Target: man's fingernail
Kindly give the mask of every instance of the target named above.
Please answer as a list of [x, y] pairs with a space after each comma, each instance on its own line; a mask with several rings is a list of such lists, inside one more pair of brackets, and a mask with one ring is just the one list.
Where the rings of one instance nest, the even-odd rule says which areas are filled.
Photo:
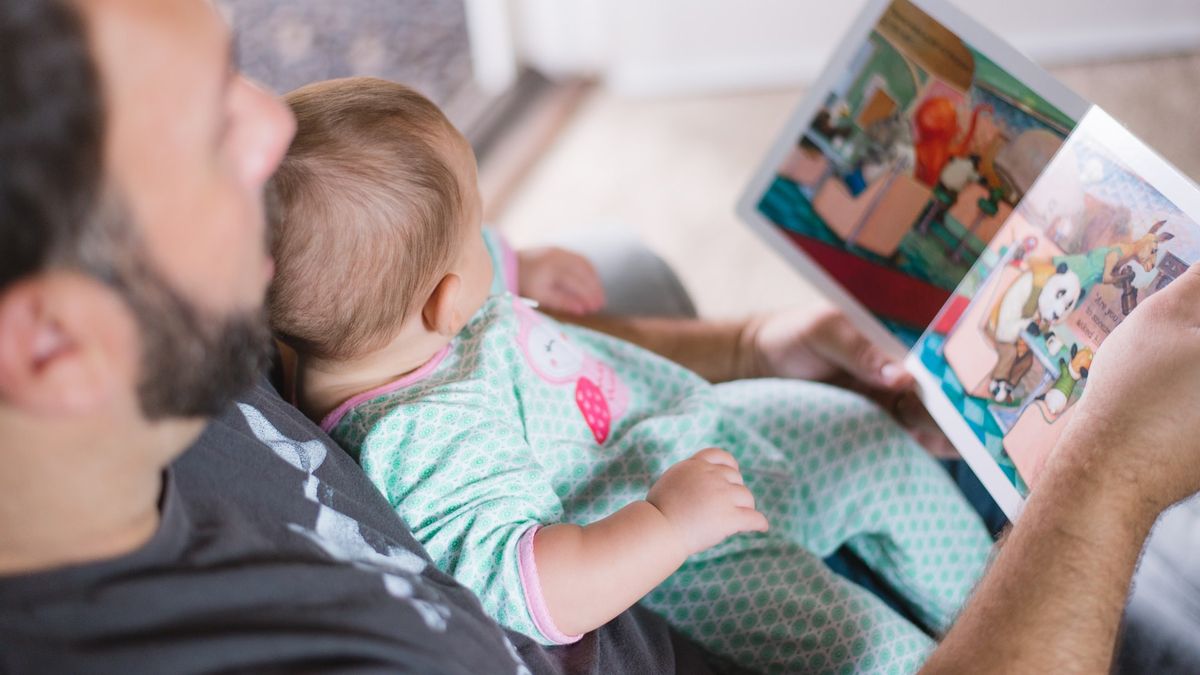
[[895, 363], [887, 363], [881, 369], [880, 374], [883, 379], [888, 382], [893, 382], [900, 378], [903, 373], [903, 369]]

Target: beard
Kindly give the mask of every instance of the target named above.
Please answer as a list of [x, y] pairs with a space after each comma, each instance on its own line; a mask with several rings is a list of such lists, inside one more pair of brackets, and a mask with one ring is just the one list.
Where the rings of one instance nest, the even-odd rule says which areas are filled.
[[172, 417], [212, 417], [217, 415], [239, 394], [251, 386], [267, 367], [272, 350], [271, 336], [263, 310], [219, 316], [199, 311], [195, 306], [168, 286], [138, 289], [142, 297], [127, 298], [137, 317], [143, 344], [138, 395], [143, 414], [151, 421]]
[[[66, 260], [109, 286], [120, 295], [134, 315], [141, 342], [140, 371], [137, 386], [138, 404], [147, 420], [156, 421], [168, 418], [213, 418], [264, 374], [275, 351], [264, 306], [248, 310], [233, 310], [223, 313], [204, 310], [180, 291], [163, 275], [136, 232], [127, 204], [115, 190], [106, 190], [99, 200], [92, 225], [85, 229], [74, 255], [68, 255]], [[266, 200], [268, 212], [273, 204]]]
[[218, 415], [234, 398], [252, 385], [268, 366], [274, 348], [264, 309], [236, 311], [224, 315], [203, 311], [174, 288], [154, 267], [145, 252], [138, 250], [115, 285], [135, 315], [142, 343], [138, 396], [143, 415], [151, 421], [174, 417], [212, 417]]
[[173, 418], [204, 418], [217, 416], [240, 394], [253, 385], [270, 364], [274, 349], [265, 307], [220, 313], [204, 310], [172, 286], [135, 233], [124, 202], [108, 193], [94, 225], [86, 230], [74, 263], [118, 292], [133, 313], [141, 341], [140, 370], [136, 393], [144, 416], [151, 421]]

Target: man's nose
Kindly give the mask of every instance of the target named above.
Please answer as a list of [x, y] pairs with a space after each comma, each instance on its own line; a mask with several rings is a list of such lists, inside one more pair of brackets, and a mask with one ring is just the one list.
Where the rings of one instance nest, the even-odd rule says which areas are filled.
[[249, 125], [250, 133], [247, 139], [253, 148], [251, 156], [247, 158], [247, 178], [255, 186], [261, 186], [273, 175], [283, 158], [294, 136], [296, 129], [296, 121], [290, 109], [280, 99], [247, 80], [243, 85], [248, 88], [249, 108], [252, 121]]

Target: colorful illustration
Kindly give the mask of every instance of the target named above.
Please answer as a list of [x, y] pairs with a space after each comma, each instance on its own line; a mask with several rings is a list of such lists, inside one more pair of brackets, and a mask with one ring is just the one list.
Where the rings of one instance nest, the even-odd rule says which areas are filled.
[[512, 302], [520, 323], [518, 343], [530, 366], [545, 382], [556, 385], [574, 385], [576, 405], [598, 444], [602, 445], [608, 440], [612, 425], [620, 419], [629, 406], [629, 390], [610, 366], [590, 356], [578, 346], [555, 324], [548, 322], [522, 299], [516, 298]]
[[897, 0], [889, 5], [853, 58], [850, 68], [834, 87], [777, 171], [756, 209], [910, 347], [929, 324], [1073, 128], [1075, 121], [908, 0]]
[[1105, 337], [1144, 299], [1169, 284], [1200, 257], [1200, 226], [1109, 148], [1118, 140], [1123, 151], [1137, 150], [1136, 160], [1165, 165], [1102, 113], [1096, 111], [1080, 125], [990, 243], [913, 352], [922, 366], [938, 381], [945, 404], [970, 427], [971, 432], [1023, 498], [1087, 388], [1088, 370]]

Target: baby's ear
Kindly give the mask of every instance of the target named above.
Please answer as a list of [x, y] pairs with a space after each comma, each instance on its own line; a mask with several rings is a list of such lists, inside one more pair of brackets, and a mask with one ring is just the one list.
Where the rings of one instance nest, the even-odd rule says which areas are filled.
[[454, 273], [448, 273], [440, 280], [430, 295], [422, 309], [421, 314], [424, 326], [429, 331], [447, 337], [452, 337], [462, 328], [462, 320], [458, 315], [459, 296], [462, 288], [462, 281], [460, 276]]

